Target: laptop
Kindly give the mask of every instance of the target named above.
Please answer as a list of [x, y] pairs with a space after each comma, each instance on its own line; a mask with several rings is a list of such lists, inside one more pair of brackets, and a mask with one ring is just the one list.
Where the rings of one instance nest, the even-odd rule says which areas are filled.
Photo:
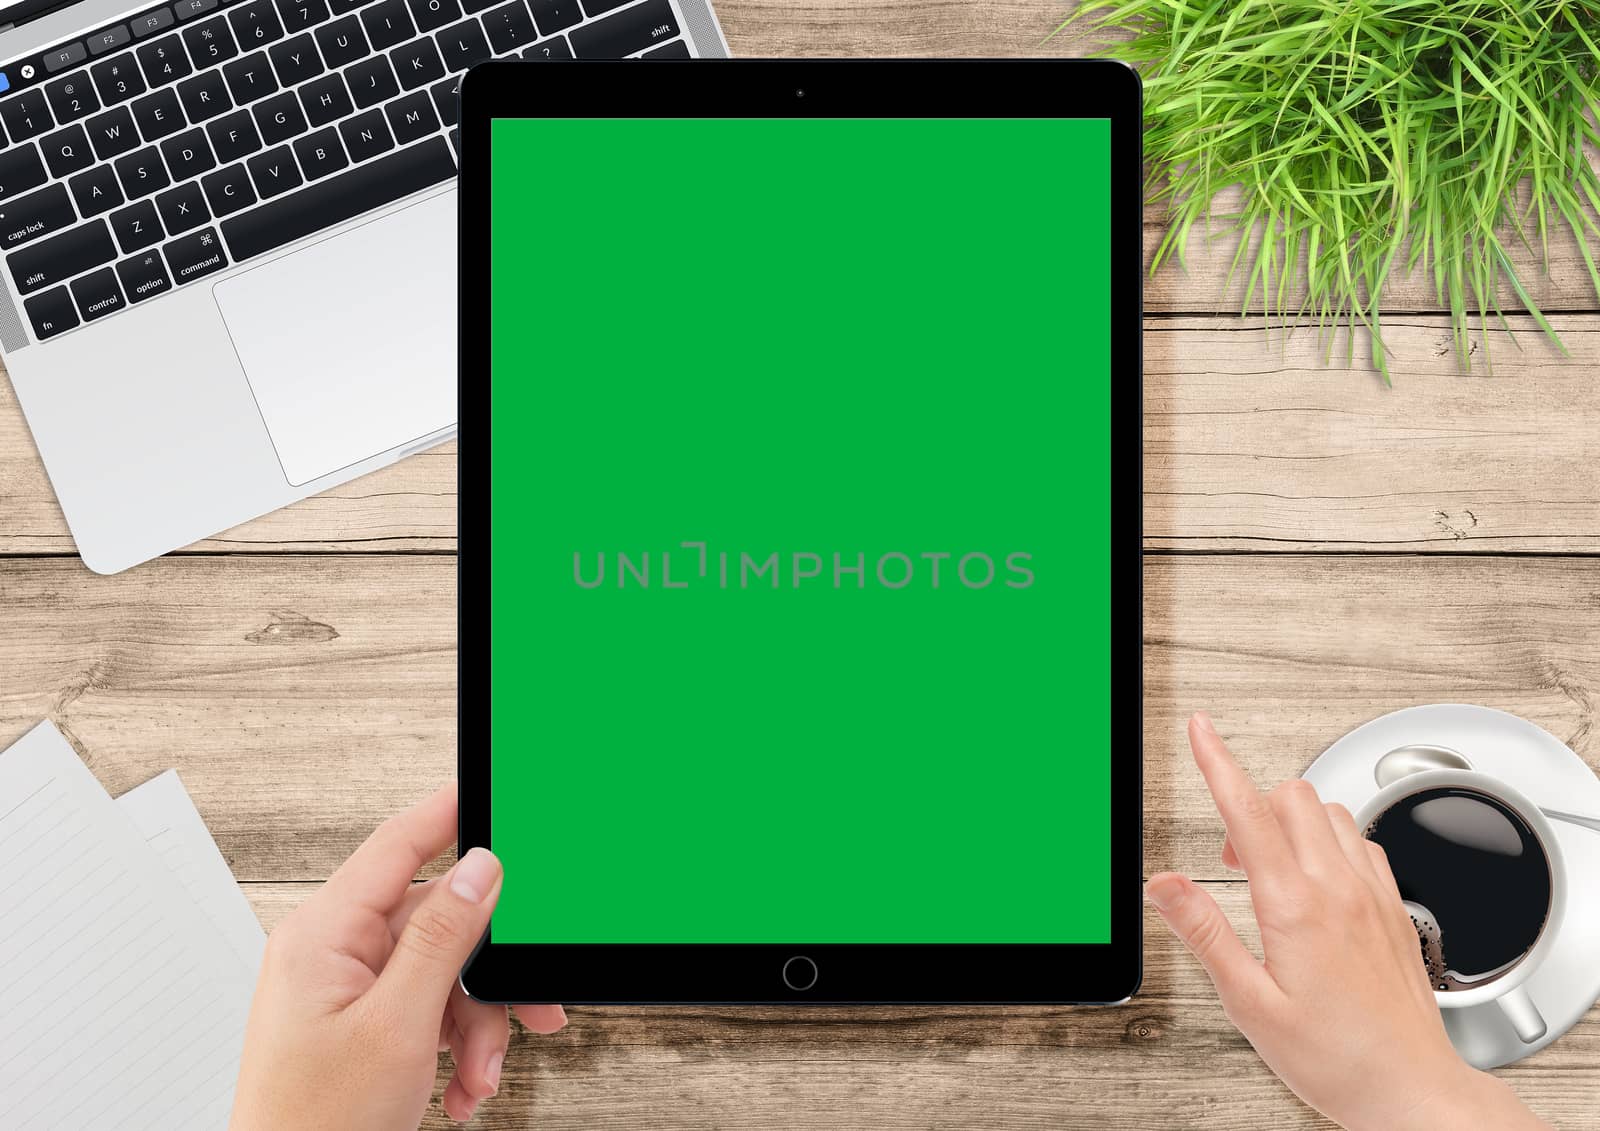
[[[449, 439], [456, 429], [456, 194], [459, 79], [471, 65], [490, 58], [542, 60], [727, 57], [726, 43], [707, 0], [202, 0], [130, 5], [124, 0], [14, 0], [0, 3], [0, 352], [83, 560], [95, 572], [114, 573]], [[558, 218], [579, 202], [562, 202], [558, 179], [529, 195], [527, 206]]]

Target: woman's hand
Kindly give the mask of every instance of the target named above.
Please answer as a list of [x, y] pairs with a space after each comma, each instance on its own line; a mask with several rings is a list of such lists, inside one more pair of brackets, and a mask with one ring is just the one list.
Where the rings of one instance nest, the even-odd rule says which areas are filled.
[[[232, 1131], [344, 1131], [416, 1128], [429, 1105], [442, 1049], [450, 1048], [457, 1068], [443, 1095], [443, 1107], [454, 1120], [468, 1120], [482, 1099], [495, 1094], [509, 1038], [507, 1010], [473, 1001], [459, 987], [458, 974], [484, 932], [501, 889], [501, 865], [489, 851], [475, 847], [442, 877], [414, 885], [416, 872], [454, 843], [457, 825], [456, 789], [451, 785], [379, 827], [324, 886], [283, 922], [269, 939], [251, 1010], [231, 1125]], [[567, 1022], [560, 1005], [518, 1007], [520, 1020], [535, 1032], [553, 1033]]]
[[1364, 839], [1345, 807], [1321, 803], [1310, 783], [1293, 779], [1263, 796], [1238, 766], [1203, 711], [1189, 721], [1190, 746], [1227, 829], [1223, 861], [1246, 872], [1265, 957], [1259, 961], [1246, 949], [1211, 896], [1184, 876], [1167, 872], [1150, 878], [1146, 896], [1208, 971], [1226, 1013], [1274, 1072], [1304, 1101], [1347, 1128], [1544, 1127], [1503, 1084], [1463, 1062], [1449, 1042], [1421, 958], [1420, 945], [1381, 848]]

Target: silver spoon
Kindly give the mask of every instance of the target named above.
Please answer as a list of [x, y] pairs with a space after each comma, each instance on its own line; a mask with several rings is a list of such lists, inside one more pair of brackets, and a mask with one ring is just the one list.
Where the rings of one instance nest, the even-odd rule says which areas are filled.
[[[1459, 752], [1447, 747], [1425, 744], [1413, 744], [1395, 748], [1383, 755], [1375, 766], [1374, 777], [1379, 787], [1385, 787], [1402, 778], [1425, 771], [1447, 769], [1470, 770], [1474, 768], [1468, 759]], [[1541, 811], [1546, 817], [1600, 832], [1600, 819], [1582, 816], [1541, 807]]]

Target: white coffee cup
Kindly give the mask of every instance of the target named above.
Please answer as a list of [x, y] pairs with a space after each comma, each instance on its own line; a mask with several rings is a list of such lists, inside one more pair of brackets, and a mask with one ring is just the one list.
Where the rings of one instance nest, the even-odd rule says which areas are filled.
[[1496, 1002], [1524, 1043], [1532, 1043], [1544, 1036], [1548, 1028], [1526, 989], [1526, 982], [1551, 951], [1564, 917], [1568, 886], [1565, 862], [1553, 826], [1534, 803], [1499, 779], [1475, 770], [1442, 769], [1412, 773], [1383, 788], [1355, 815], [1357, 826], [1365, 831], [1379, 816], [1404, 799], [1420, 792], [1452, 788], [1474, 791], [1489, 796], [1516, 813], [1536, 837], [1547, 860], [1550, 874], [1550, 903], [1544, 924], [1533, 945], [1515, 966], [1479, 986], [1433, 993], [1440, 1008], [1461, 1008]]

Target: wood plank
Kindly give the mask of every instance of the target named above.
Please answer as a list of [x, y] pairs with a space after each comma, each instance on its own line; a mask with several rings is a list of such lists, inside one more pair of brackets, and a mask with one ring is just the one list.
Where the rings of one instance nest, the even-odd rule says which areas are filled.
[[1439, 318], [1398, 318], [1387, 333], [1394, 384], [1390, 389], [1362, 367], [1326, 366], [1315, 333], [1270, 334], [1237, 319], [1156, 321], [1147, 325], [1145, 400], [1145, 514], [1147, 546], [1171, 549], [1517, 551], [1600, 551], [1600, 441], [1592, 424], [1600, 410], [1600, 388], [1592, 378], [1600, 355], [1600, 318], [1567, 315], [1553, 320], [1571, 356], [1562, 356], [1526, 318], [1512, 319], [1517, 341], [1495, 335], [1492, 372], [1463, 376], [1456, 370], [1448, 328]]
[[322, 878], [359, 843], [383, 814], [399, 810], [453, 776], [455, 761], [455, 560], [444, 556], [333, 555], [166, 558], [113, 578], [93, 576], [76, 559], [14, 559], [0, 564], [0, 603], [7, 625], [0, 641], [0, 749], [42, 716], [55, 719], [113, 795], [177, 766], [231, 866], [240, 878]]
[[[1146, 912], [1145, 987], [1130, 1004], [1108, 1008], [884, 1008], [878, 1009], [572, 1008], [570, 1026], [552, 1038], [515, 1033], [499, 1097], [485, 1104], [474, 1126], [497, 1129], [544, 1127], [942, 1127], [1293, 1128], [1332, 1127], [1285, 1090], [1225, 1018], [1202, 971], [1152, 912]], [[1600, 1082], [1600, 1009], [1560, 1040], [1503, 1076], [1544, 1116], [1563, 1129], [1600, 1128], [1600, 1109], [1592, 1101]], [[265, 924], [273, 925], [312, 890], [312, 885], [252, 884], [245, 887]], [[1244, 883], [1208, 885], [1252, 948], [1259, 944]], [[442, 1131], [448, 1124], [435, 1113], [425, 1126]]]
[[[1600, 411], [1600, 388], [1591, 377], [1600, 363], [1600, 316], [1563, 316], [1553, 320], [1571, 354], [1564, 357], [1524, 318], [1512, 319], [1517, 338], [1494, 335], [1494, 372], [1462, 376], [1455, 367], [1447, 323], [1437, 316], [1396, 319], [1388, 335], [1395, 385], [1388, 389], [1364, 366], [1327, 365], [1314, 332], [1286, 335], [1237, 318], [1149, 320], [1145, 340], [1146, 545], [1172, 549], [1335, 549], [1600, 552], [1600, 440], [1590, 423]], [[454, 445], [448, 445], [196, 545], [202, 551], [453, 549], [456, 495]], [[0, 496], [6, 512], [0, 553], [69, 553], [73, 548], [8, 387], [0, 382]]]
[[[170, 558], [116, 578], [96, 578], [70, 559], [13, 560], [0, 569], [0, 600], [8, 625], [0, 641], [0, 744], [47, 715], [61, 723], [109, 789], [117, 794], [170, 766], [178, 767], [236, 874], [251, 881], [326, 877], [379, 821], [449, 778], [454, 762], [456, 663], [453, 559], [352, 556]], [[1545, 727], [1600, 767], [1592, 708], [1600, 678], [1600, 560], [1411, 556], [1206, 556], [1151, 557], [1146, 567], [1146, 843], [1150, 871], [1174, 866], [1203, 878], [1228, 878], [1216, 858], [1222, 833], [1184, 744], [1182, 721], [1196, 707], [1209, 707], [1259, 782], [1272, 783], [1297, 773], [1336, 736], [1385, 711], [1428, 701], [1475, 701], [1511, 710]]]

